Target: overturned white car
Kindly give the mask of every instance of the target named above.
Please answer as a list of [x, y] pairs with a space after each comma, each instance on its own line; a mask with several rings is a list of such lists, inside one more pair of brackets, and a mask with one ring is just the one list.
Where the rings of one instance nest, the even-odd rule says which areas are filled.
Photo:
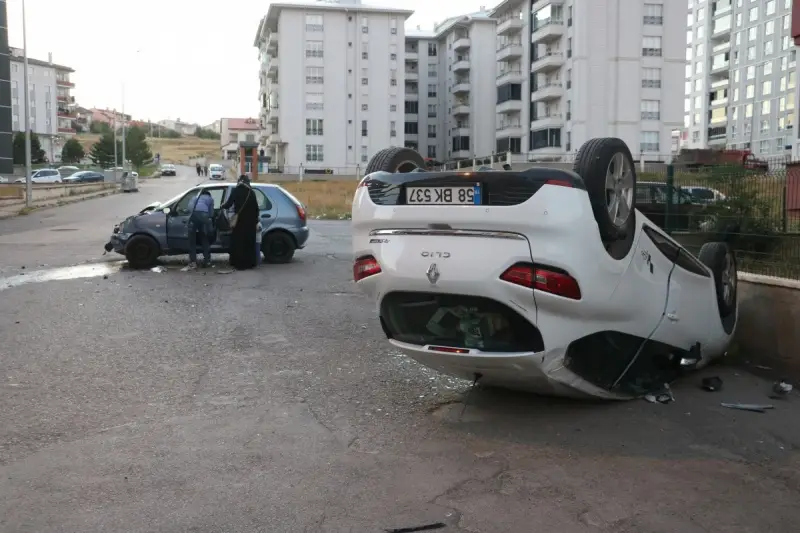
[[737, 275], [734, 254], [726, 243], [707, 243], [696, 258], [635, 209], [636, 172], [630, 151], [621, 139], [604, 138], [589, 141], [579, 151], [573, 171], [535, 167], [524, 171], [426, 172], [424, 159], [412, 149], [387, 148], [372, 158], [354, 197], [352, 212], [355, 283], [376, 301], [383, 331], [394, 346], [427, 367], [480, 383], [547, 394], [622, 399], [638, 396], [674, 379], [688, 367], [698, 367], [725, 353], [737, 323]]

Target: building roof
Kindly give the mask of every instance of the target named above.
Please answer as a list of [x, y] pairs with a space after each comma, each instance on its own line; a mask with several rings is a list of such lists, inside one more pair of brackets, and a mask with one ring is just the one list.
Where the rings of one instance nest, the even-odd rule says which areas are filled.
[[422, 30], [418, 28], [417, 29], [407, 30], [405, 32], [405, 39], [433, 39], [437, 37], [437, 33], [433, 31], [427, 30]]
[[280, 13], [283, 9], [300, 9], [318, 11], [332, 11], [386, 13], [391, 13], [403, 15], [406, 20], [415, 12], [412, 10], [380, 6], [372, 6], [359, 3], [337, 3], [318, 0], [296, 0], [291, 2], [274, 2], [270, 4], [267, 13], [260, 21], [253, 45], [258, 48], [260, 41], [264, 39], [268, 30], [273, 31], [277, 31], [278, 20]]
[[[48, 67], [67, 72], [76, 72], [72, 68], [62, 65], [57, 64], [28, 57], [28, 65]], [[9, 47], [10, 52], [9, 56], [9, 60], [24, 63], [24, 56], [23, 58], [24, 51], [20, 49]]]
[[227, 121], [227, 126], [229, 130], [260, 130], [260, 120], [253, 118], [226, 118], [222, 120]]
[[434, 26], [434, 31], [437, 37], [439, 37], [445, 34], [452, 28], [457, 25], [462, 25], [469, 24], [480, 21], [483, 22], [497, 22], [492, 17], [488, 11], [481, 11], [473, 13], [452, 17]]
[[504, 12], [515, 7], [521, 6], [524, 4], [524, 0], [502, 0], [501, 2], [489, 11], [490, 16], [495, 17], [500, 13]]

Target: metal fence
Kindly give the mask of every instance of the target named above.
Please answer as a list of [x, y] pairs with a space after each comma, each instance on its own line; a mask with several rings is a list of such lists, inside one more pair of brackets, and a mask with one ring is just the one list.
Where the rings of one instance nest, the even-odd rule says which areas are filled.
[[723, 240], [730, 243], [736, 251], [740, 270], [764, 275], [794, 279], [800, 279], [800, 166], [794, 167], [782, 158], [776, 161], [769, 161], [769, 170], [752, 170], [740, 165], [725, 165], [691, 169], [666, 164], [663, 171], [639, 172], [636, 202], [638, 209], [694, 253], [706, 242]]

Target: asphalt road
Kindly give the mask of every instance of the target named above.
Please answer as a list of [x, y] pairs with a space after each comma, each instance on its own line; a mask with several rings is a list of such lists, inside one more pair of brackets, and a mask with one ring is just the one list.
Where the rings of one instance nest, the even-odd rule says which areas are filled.
[[120, 217], [153, 200], [168, 198], [196, 181], [189, 176], [146, 182], [138, 195], [116, 195], [0, 222], [0, 532], [376, 532], [443, 522], [442, 532], [605, 532], [612, 533], [795, 532], [800, 518], [800, 432], [795, 399], [774, 402], [776, 409], [765, 414], [725, 410], [719, 402], [765, 402], [769, 383], [738, 368], [713, 367], [702, 374], [722, 376], [725, 390], [708, 394], [697, 387], [700, 376], [690, 376], [674, 386], [676, 403], [580, 403], [478, 389], [461, 417], [467, 384], [431, 373], [394, 352], [383, 339], [372, 305], [352, 286], [349, 227], [346, 222], [313, 222], [310, 244], [291, 265], [266, 265], [255, 271], [220, 274], [223, 264], [208, 272], [180, 273], [181, 259], [173, 260], [165, 273], [127, 271], [115, 257], [100, 255], [108, 230]]

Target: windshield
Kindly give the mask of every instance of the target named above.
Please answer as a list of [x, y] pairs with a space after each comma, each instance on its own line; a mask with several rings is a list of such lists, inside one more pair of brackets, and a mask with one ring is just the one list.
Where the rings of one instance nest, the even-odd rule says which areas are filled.
[[215, 171], [219, 171], [223, 170], [223, 167], [220, 165], [211, 165], [210, 168], [210, 170]]

